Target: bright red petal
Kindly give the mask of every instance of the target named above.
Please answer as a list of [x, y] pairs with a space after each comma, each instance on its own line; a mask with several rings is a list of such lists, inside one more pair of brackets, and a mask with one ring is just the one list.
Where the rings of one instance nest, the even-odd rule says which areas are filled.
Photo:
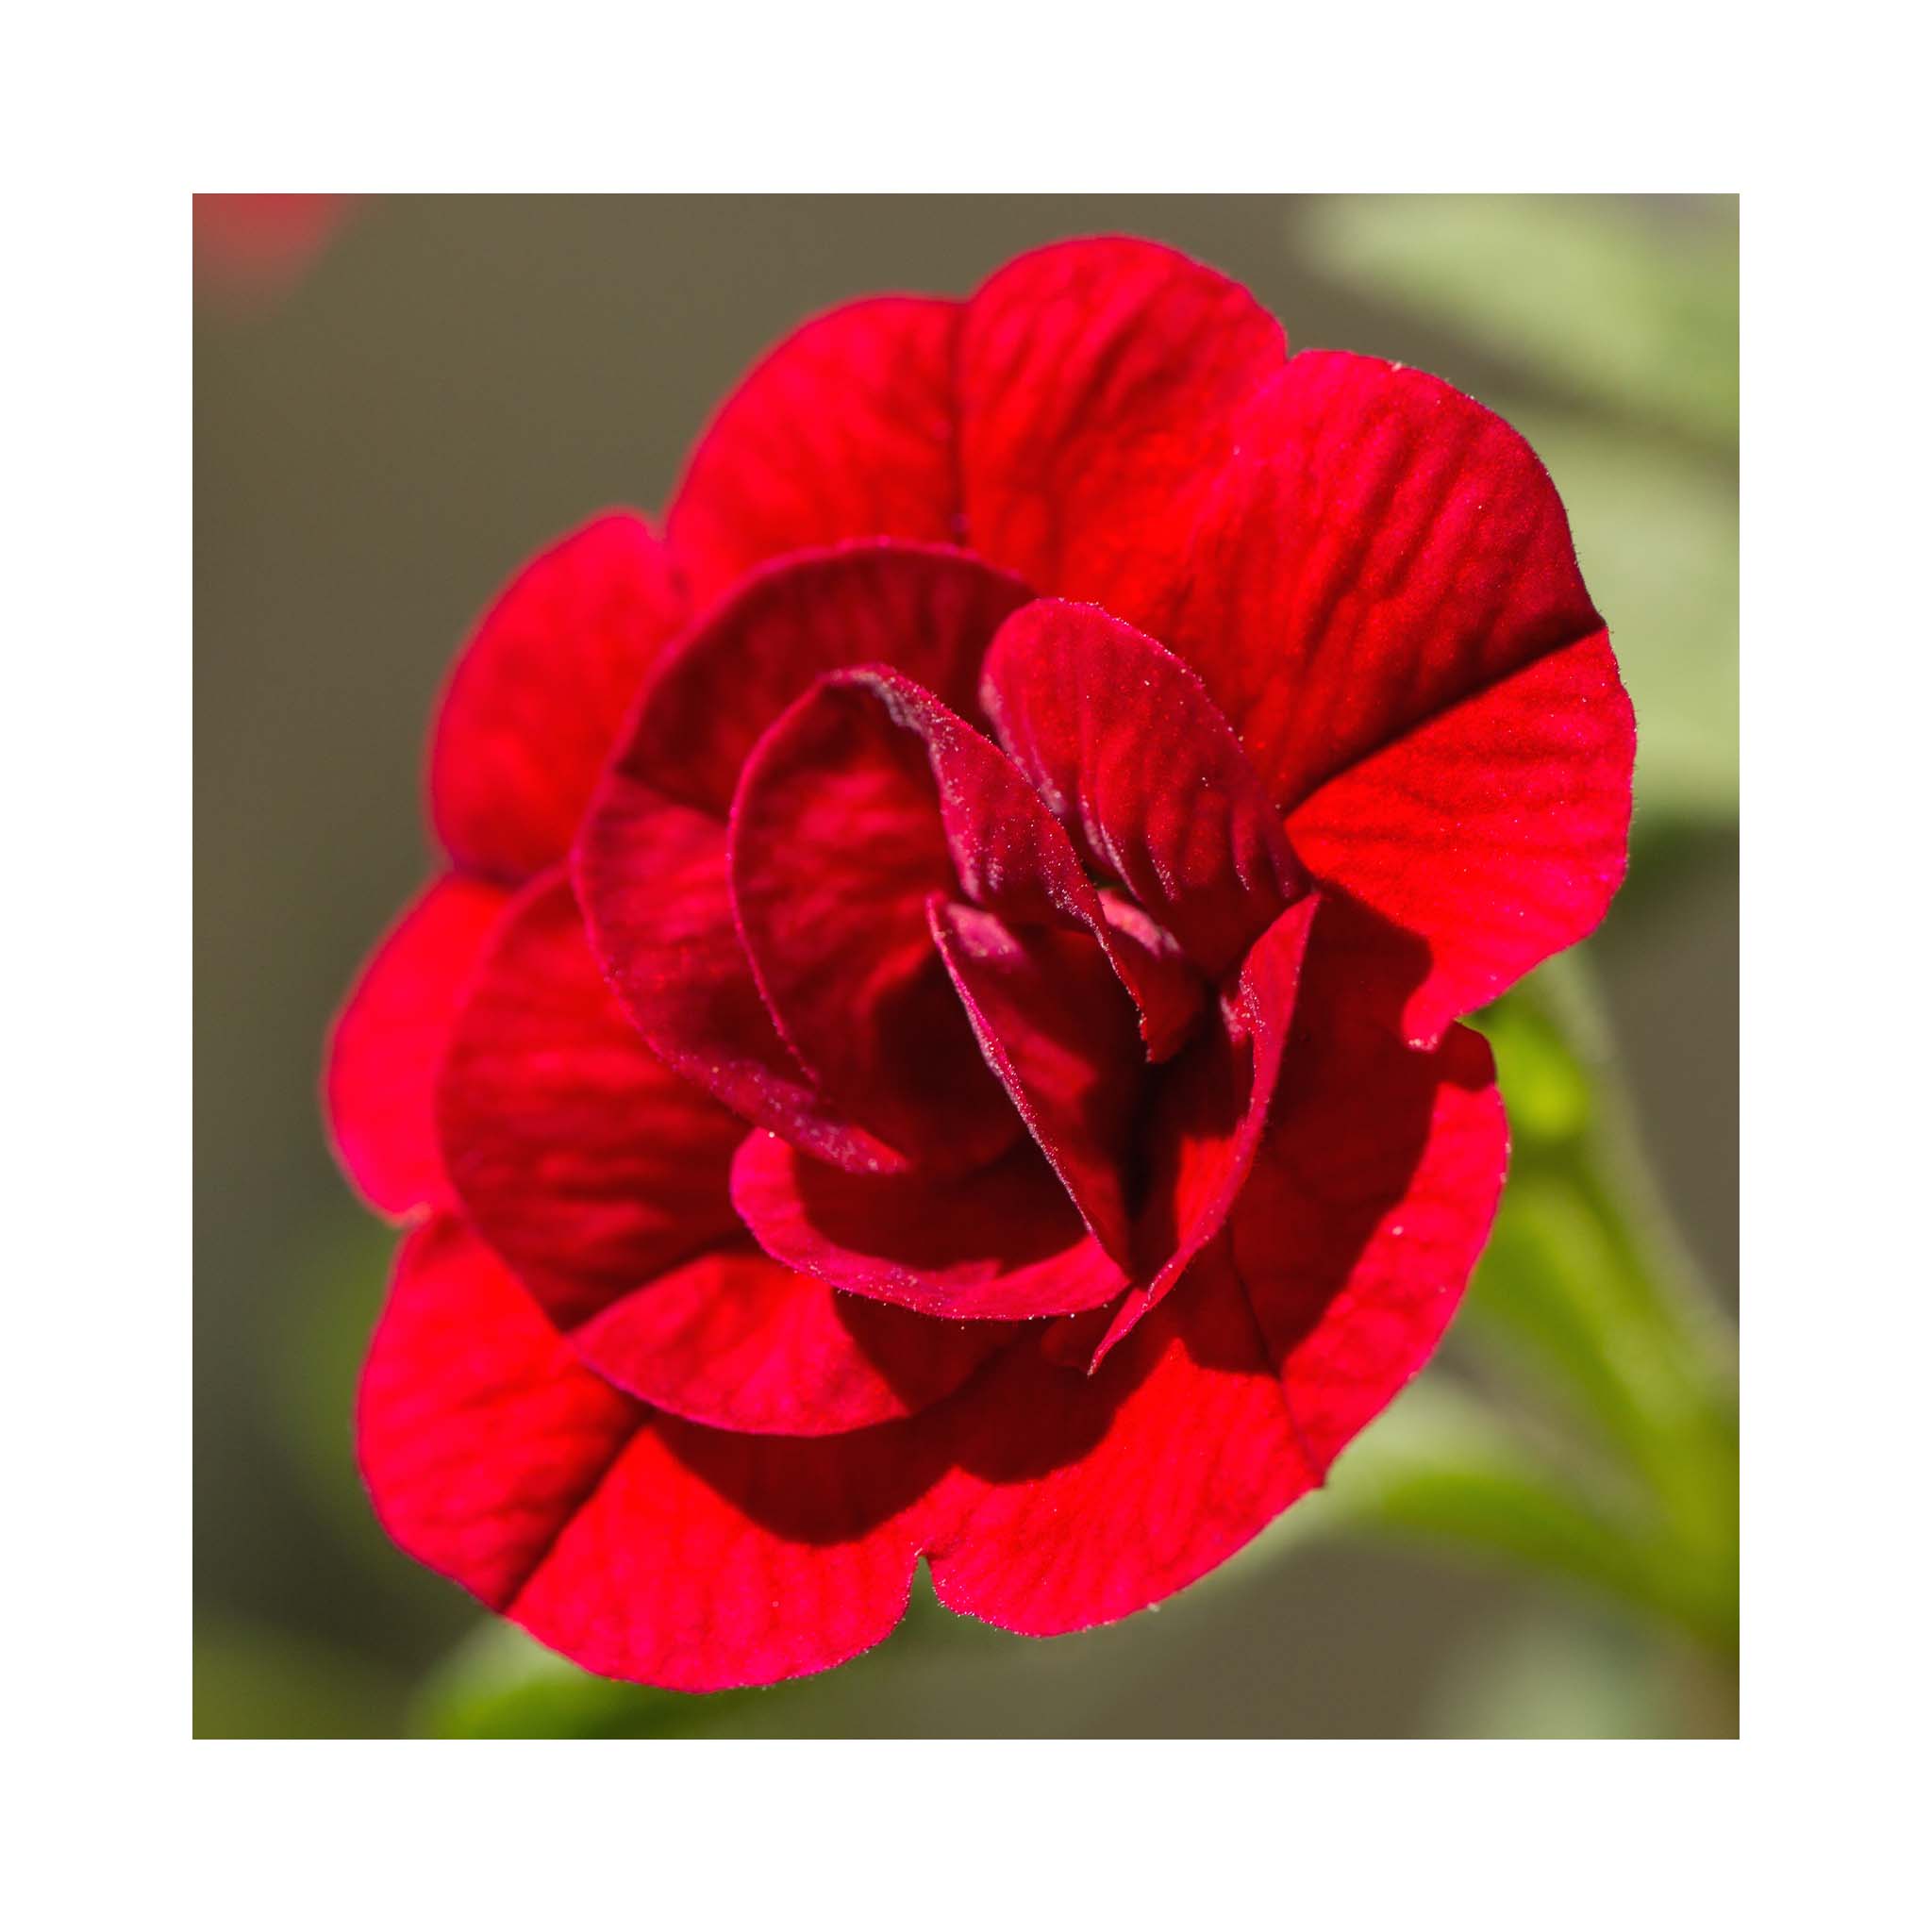
[[1541, 959], [1585, 937], [1600, 921], [1625, 874], [1635, 722], [1606, 637], [1601, 632], [1538, 660], [1444, 711], [1317, 790], [1288, 820], [1288, 831], [1308, 867], [1427, 945], [1432, 970], [1407, 999], [1399, 1024], [1417, 1044], [1431, 1044], [1453, 1018], [1492, 999]]
[[1084, 1309], [1110, 1300], [1125, 1287], [1125, 1277], [1083, 1227], [1065, 1192], [1030, 1142], [1023, 1142], [997, 1164], [946, 1180], [917, 1174], [858, 1175], [815, 1161], [774, 1135], [748, 1137], [733, 1167], [733, 1198], [742, 1219], [765, 1251], [787, 1266], [845, 1290], [936, 1317], [979, 1321], [1022, 1320]]
[[437, 1223], [407, 1242], [363, 1378], [358, 1411], [361, 1461], [381, 1520], [398, 1543], [591, 1671], [690, 1691], [767, 1682], [830, 1667], [882, 1639], [904, 1613], [918, 1543], [912, 1513], [941, 1470], [925, 1419], [808, 1441], [703, 1430], [650, 1412], [591, 1374], [498, 1262], [456, 1223]]
[[1540, 461], [1508, 425], [1435, 377], [1362, 356], [1304, 352], [1250, 399], [1231, 429], [1231, 452], [1197, 507], [1187, 550], [1152, 560], [1141, 590], [1112, 607], [1154, 631], [1200, 673], [1278, 806], [1290, 810], [1324, 781], [1491, 682], [1602, 628], [1578, 573], [1562, 507]]
[[1187, 1290], [1159, 1307], [1092, 1375], [1050, 1362], [1037, 1348], [1016, 1347], [974, 1384], [971, 1399], [948, 1408], [958, 1469], [936, 1505], [927, 1557], [939, 1599], [952, 1608], [1024, 1635], [1055, 1636], [1126, 1616], [1185, 1587], [1225, 1559], [1316, 1482], [1239, 1284], [1216, 1249], [1191, 1273]]
[[634, 513], [601, 516], [537, 558], [514, 578], [481, 622], [456, 664], [438, 714], [430, 764], [431, 809], [438, 836], [460, 866], [510, 883], [519, 882], [564, 857], [601, 768], [657, 655], [684, 621], [685, 598], [666, 550]]
[[1246, 1183], [1280, 1085], [1305, 957], [1321, 902], [1311, 894], [1285, 911], [1250, 952], [1224, 1017], [1224, 1026], [1174, 1062], [1150, 1128], [1153, 1168], [1136, 1241], [1144, 1266], [1155, 1269], [1146, 1286], [1126, 1297], [1100, 1342], [1093, 1359], [1100, 1362], [1170, 1292], [1222, 1228]]
[[729, 1161], [743, 1132], [742, 1121], [655, 1058], [604, 982], [591, 958], [569, 883], [555, 870], [525, 890], [499, 926], [451, 1034], [439, 1091], [439, 1122], [447, 1170], [469, 1220], [560, 1323], [574, 1323], [737, 1229], [728, 1191]]
[[1232, 1220], [1234, 1257], [1308, 1453], [1322, 1471], [1425, 1363], [1454, 1313], [1491, 1228], [1507, 1161], [1507, 1129], [1488, 1044], [1467, 1028], [1454, 1027], [1435, 1053], [1407, 1050], [1377, 1027], [1334, 1024], [1298, 1038], [1284, 1075], [1278, 1112]]
[[690, 1421], [729, 1430], [802, 1436], [841, 1433], [914, 1414], [957, 1390], [991, 1354], [1010, 1343], [1012, 1331], [999, 1323], [942, 1322], [841, 1291], [789, 1270], [749, 1248], [735, 1248], [694, 1260], [612, 1305], [573, 1337], [581, 1355], [598, 1373], [641, 1399]]
[[1109, 584], [1173, 515], [1176, 488], [1219, 443], [1228, 411], [1242, 393], [1279, 365], [1286, 351], [1281, 327], [1239, 285], [1169, 249], [1141, 241], [1105, 237], [1057, 244], [1020, 258], [991, 277], [968, 303], [958, 341], [959, 455], [967, 531], [975, 550], [1057, 594], [1107, 602]]
[[669, 532], [700, 601], [709, 601], [753, 566], [781, 554], [870, 535], [944, 542], [958, 541], [952, 376], [958, 303], [935, 297], [884, 297], [848, 305], [807, 324], [772, 351], [733, 392], [698, 445], [669, 511]]
[[1141, 906], [1213, 977], [1236, 963], [1300, 889], [1299, 869], [1263, 790], [1234, 734], [1193, 673], [1151, 639], [1092, 608], [1043, 600], [1025, 607], [1003, 625], [986, 658], [980, 697], [1003, 742], [1094, 864], [1124, 883]]
[[325, 1107], [338, 1158], [358, 1190], [375, 1207], [396, 1217], [449, 1199], [432, 1118], [434, 1086], [459, 994], [509, 896], [495, 886], [452, 874], [433, 883], [405, 912], [365, 965], [331, 1033], [324, 1079]]
[[408, 1239], [399, 1252], [390, 1296], [362, 1374], [358, 1409], [358, 1457], [378, 1515], [392, 1538], [411, 1555], [500, 1609], [509, 1603], [640, 1426], [646, 1412], [589, 1372], [508, 1273], [459, 1222], [437, 1218]]
[[816, 684], [769, 729], [745, 763], [732, 808], [729, 864], [733, 903], [754, 975], [781, 1033], [824, 1096], [908, 1159], [927, 1169], [975, 1167], [996, 1157], [1020, 1132], [1020, 1123], [983, 1058], [927, 928], [926, 900], [955, 889], [954, 867], [924, 741], [899, 722], [871, 684], [828, 677]]

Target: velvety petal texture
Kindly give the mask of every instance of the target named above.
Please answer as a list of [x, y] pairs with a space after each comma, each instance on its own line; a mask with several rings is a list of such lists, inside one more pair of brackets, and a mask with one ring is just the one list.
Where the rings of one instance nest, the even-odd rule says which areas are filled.
[[932, 689], [970, 693], [978, 660], [997, 625], [1026, 596], [1023, 587], [958, 553], [875, 544], [803, 558], [758, 577], [694, 631], [652, 682], [582, 830], [574, 856], [578, 893], [601, 966], [654, 1052], [750, 1122], [789, 1135], [821, 1157], [863, 1172], [900, 1168], [907, 1158], [821, 1090], [783, 1038], [755, 979], [733, 906], [727, 824], [740, 774], [757, 739], [824, 673], [856, 662], [893, 662]]
[[437, 1109], [445, 1166], [468, 1220], [561, 1322], [573, 1322], [739, 1230], [727, 1190], [730, 1160], [744, 1129], [738, 1118], [654, 1058], [596, 970], [568, 881], [554, 870], [526, 888], [498, 924], [451, 1032], [441, 1077]]
[[811, 321], [758, 363], [705, 430], [658, 537], [629, 512], [599, 517], [532, 561], [488, 613], [451, 675], [431, 747], [432, 816], [451, 864], [377, 948], [332, 1034], [325, 1085], [331, 1132], [351, 1178], [385, 1212], [410, 1218], [358, 1398], [358, 1455], [378, 1515], [399, 1544], [589, 1670], [691, 1691], [767, 1683], [840, 1664], [894, 1627], [922, 1558], [944, 1605], [1027, 1636], [1071, 1633], [1152, 1605], [1225, 1560], [1306, 1491], [1428, 1359], [1458, 1303], [1494, 1216], [1508, 1144], [1488, 1045], [1456, 1022], [1601, 919], [1625, 866], [1635, 724], [1548, 475], [1507, 425], [1435, 378], [1367, 357], [1300, 353], [1237, 284], [1157, 243], [1108, 237], [1037, 250], [962, 299], [886, 295]]
[[1067, 825], [1087, 861], [1121, 882], [1142, 910], [1213, 977], [1236, 963], [1302, 887], [1295, 858], [1242, 747], [1194, 674], [1154, 641], [1091, 608], [1042, 601], [1024, 608], [1004, 625], [987, 658], [981, 699], [1003, 742], [1041, 795]]

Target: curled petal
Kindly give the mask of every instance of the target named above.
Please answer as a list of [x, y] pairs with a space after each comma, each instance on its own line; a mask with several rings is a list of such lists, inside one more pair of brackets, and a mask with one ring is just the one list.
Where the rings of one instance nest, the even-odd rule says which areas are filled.
[[1101, 238], [1059, 243], [1022, 257], [992, 276], [968, 302], [958, 342], [959, 458], [968, 537], [977, 551], [1057, 594], [1107, 601], [1110, 583], [1172, 517], [1176, 489], [1219, 444], [1228, 412], [1244, 392], [1280, 364], [1286, 349], [1280, 326], [1238, 284], [1170, 249], [1134, 239]]
[[597, 963], [646, 1041], [668, 1065], [750, 1122], [780, 1130], [825, 1158], [867, 1172], [897, 1167], [904, 1158], [824, 1102], [776, 1031], [743, 951], [729, 888], [726, 826], [722, 821], [615, 773], [608, 777], [575, 853], [575, 887]]
[[1023, 1142], [1000, 1161], [969, 1174], [945, 1179], [911, 1174], [859, 1176], [811, 1159], [774, 1135], [747, 1138], [733, 1167], [733, 1198], [741, 1216], [766, 1252], [784, 1264], [842, 1289], [937, 1317], [975, 1322], [1023, 1320], [1096, 1307], [1119, 1294], [1127, 1278], [1086, 1230], [1056, 1178], [1030, 1142]]
[[1194, 673], [1151, 639], [1095, 608], [1042, 600], [1024, 608], [1003, 625], [986, 658], [980, 697], [1004, 744], [1092, 862], [1125, 884], [1143, 909], [1210, 975], [1218, 977], [1240, 958], [1302, 887], [1298, 867], [1263, 789], [1240, 743]]
[[1248, 1180], [1280, 1083], [1296, 1008], [1303, 964], [1321, 902], [1311, 894], [1286, 910], [1250, 952], [1224, 1014], [1224, 1024], [1174, 1063], [1152, 1124], [1153, 1172], [1136, 1237], [1148, 1284], [1126, 1296], [1100, 1341], [1093, 1360], [1101, 1361], [1169, 1293], [1223, 1227]]
[[934, 896], [929, 908], [933, 936], [985, 1057], [1038, 1145], [1103, 1248], [1125, 1266], [1131, 1257], [1126, 1173], [1141, 1073], [1133, 1009], [1098, 944], [1085, 932], [1009, 925], [995, 914]]
[[741, 934], [765, 1005], [821, 1093], [902, 1155], [926, 1168], [971, 1168], [993, 1158], [1020, 1133], [1019, 1122], [982, 1056], [926, 927], [925, 901], [955, 885], [952, 861], [923, 741], [901, 727], [871, 686], [834, 678], [816, 685], [771, 727], [747, 759], [734, 801], [729, 843], [730, 886]]
[[914, 1414], [958, 1389], [990, 1355], [1009, 1344], [1013, 1331], [997, 1322], [944, 1322], [845, 1292], [780, 1266], [746, 1244], [700, 1257], [615, 1302], [574, 1335], [578, 1351], [596, 1372], [628, 1392], [691, 1422], [741, 1432], [804, 1436], [841, 1433]]
[[510, 895], [494, 885], [452, 874], [434, 883], [408, 908], [365, 965], [330, 1035], [324, 1079], [325, 1108], [338, 1158], [358, 1190], [375, 1207], [396, 1217], [451, 1199], [434, 1131], [434, 1087], [459, 995]]
[[856, 538], [879, 536], [939, 542], [958, 541], [952, 372], [959, 304], [941, 298], [892, 296], [852, 303], [808, 323], [770, 352], [733, 392], [698, 444], [669, 510], [669, 531], [700, 602], [707, 602], [768, 558]]
[[976, 712], [978, 667], [998, 625], [1032, 594], [1022, 582], [970, 555], [930, 545], [878, 541], [787, 557], [755, 573], [692, 628], [657, 672], [625, 739], [619, 763], [627, 776], [685, 803], [725, 817], [744, 761], [761, 735], [823, 675], [857, 665], [889, 665], [964, 714]]
[[572, 860], [579, 898], [602, 969], [655, 1052], [749, 1121], [786, 1134], [822, 1158], [866, 1172], [904, 1165], [904, 1158], [821, 1096], [773, 1023], [744, 954], [730, 899], [725, 823], [743, 761], [761, 734], [828, 669], [897, 656], [926, 682], [970, 694], [985, 645], [999, 623], [1026, 594], [1024, 588], [959, 554], [881, 544], [788, 561], [758, 574], [693, 630], [654, 679], [581, 832]]
[[657, 655], [681, 625], [687, 605], [669, 553], [636, 514], [618, 511], [594, 520], [538, 557], [503, 591], [458, 658], [441, 701], [431, 748], [429, 798], [437, 835], [458, 865], [515, 884], [563, 858], [609, 751]]
[[575, 1322], [737, 1229], [728, 1191], [729, 1161], [744, 1130], [739, 1118], [655, 1058], [606, 985], [591, 955], [569, 883], [555, 868], [525, 890], [500, 923], [453, 1029], [440, 1082], [438, 1113], [445, 1163], [470, 1224], [507, 1259], [559, 1323]]

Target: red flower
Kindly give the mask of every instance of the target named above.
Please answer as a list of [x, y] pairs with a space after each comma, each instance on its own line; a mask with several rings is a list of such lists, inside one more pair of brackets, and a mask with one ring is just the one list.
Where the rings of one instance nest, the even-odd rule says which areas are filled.
[[361, 1459], [383, 1521], [403, 1546], [591, 1670], [691, 1690], [765, 1681], [834, 1665], [891, 1631], [923, 1555], [943, 1603], [1041, 1636], [1125, 1615], [1195, 1580], [1312, 1486], [1434, 1348], [1488, 1232], [1506, 1161], [1505, 1127], [1485, 1042], [1454, 1021], [1599, 920], [1624, 870], [1633, 721], [1547, 475], [1508, 426], [1432, 377], [1359, 356], [1298, 354], [1240, 288], [1162, 247], [1094, 240], [1024, 257], [967, 300], [869, 300], [810, 323], [757, 367], [702, 440], [659, 538], [628, 513], [599, 519], [530, 564], [484, 620], [445, 692], [431, 756], [431, 808], [449, 865], [377, 951], [335, 1033], [327, 1095], [342, 1160], [374, 1203], [413, 1220], [360, 1392]]

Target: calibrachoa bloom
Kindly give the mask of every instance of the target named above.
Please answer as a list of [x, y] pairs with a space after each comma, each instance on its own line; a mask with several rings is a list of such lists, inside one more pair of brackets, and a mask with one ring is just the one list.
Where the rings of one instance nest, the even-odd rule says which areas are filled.
[[1546, 473], [1507, 425], [1430, 375], [1348, 353], [1297, 353], [1242, 289], [1164, 247], [1108, 239], [1054, 246], [1009, 264], [969, 299], [864, 300], [804, 326], [753, 371], [701, 440], [658, 535], [632, 513], [604, 515], [538, 558], [507, 589], [457, 661], [433, 733], [429, 795], [444, 867], [375, 953], [336, 1029], [326, 1094], [342, 1161], [372, 1203], [410, 1223], [360, 1389], [360, 1457], [381, 1518], [402, 1546], [591, 1670], [693, 1690], [765, 1681], [835, 1665], [892, 1629], [923, 1557], [941, 1602], [1013, 1631], [1047, 1636], [1122, 1617], [1198, 1579], [1310, 1488], [1436, 1346], [1488, 1233], [1507, 1153], [1489, 1049], [1456, 1020], [1596, 924], [1624, 871], [1632, 715]]

